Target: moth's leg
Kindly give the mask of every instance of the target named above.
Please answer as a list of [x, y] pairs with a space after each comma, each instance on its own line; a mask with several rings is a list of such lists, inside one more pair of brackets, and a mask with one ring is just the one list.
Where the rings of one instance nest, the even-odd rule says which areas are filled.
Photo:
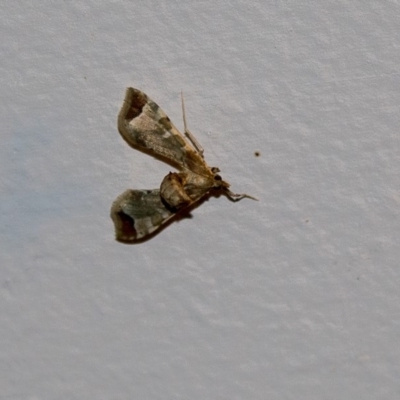
[[233, 201], [238, 201], [244, 198], [248, 198], [253, 200], [258, 201], [258, 199], [252, 196], [245, 194], [236, 194], [230, 191], [229, 189], [225, 188], [225, 191], [228, 197]]
[[204, 150], [203, 148], [194, 136], [189, 130], [187, 127], [186, 117], [185, 112], [184, 100], [183, 96], [183, 92], [181, 92], [182, 106], [183, 117], [184, 127], [184, 132], [200, 155], [203, 157]]

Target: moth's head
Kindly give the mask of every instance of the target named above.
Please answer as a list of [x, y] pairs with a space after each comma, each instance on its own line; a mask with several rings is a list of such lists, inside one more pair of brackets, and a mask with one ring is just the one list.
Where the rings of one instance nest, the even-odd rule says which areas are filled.
[[219, 174], [220, 170], [216, 167], [212, 167], [211, 170], [214, 176], [213, 175], [214, 181], [214, 188], [228, 189], [230, 185], [228, 182], [224, 181], [220, 175]]

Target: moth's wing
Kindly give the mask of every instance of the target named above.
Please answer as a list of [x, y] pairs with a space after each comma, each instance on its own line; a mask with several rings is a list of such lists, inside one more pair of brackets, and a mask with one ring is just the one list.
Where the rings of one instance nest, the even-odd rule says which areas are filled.
[[131, 88], [127, 88], [125, 98], [120, 112], [118, 118], [118, 129], [124, 139], [133, 147], [160, 158], [167, 161], [178, 169], [186, 168], [198, 173], [204, 173], [205, 170], [209, 170], [203, 159], [188, 143], [184, 137], [172, 123], [163, 110], [144, 93], [137, 89]]
[[110, 214], [115, 226], [115, 230], [116, 240], [127, 243], [133, 243], [149, 235], [161, 227], [168, 219], [172, 218], [175, 214], [165, 207], [161, 200], [159, 188], [154, 190], [128, 190], [121, 194], [113, 203]]

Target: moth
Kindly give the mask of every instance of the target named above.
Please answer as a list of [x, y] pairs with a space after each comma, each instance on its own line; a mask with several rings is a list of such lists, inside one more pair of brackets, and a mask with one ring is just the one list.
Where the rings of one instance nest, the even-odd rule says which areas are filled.
[[127, 190], [114, 200], [111, 210], [111, 217], [115, 226], [116, 240], [127, 243], [133, 243], [145, 240], [183, 209], [190, 207], [201, 199], [213, 189], [222, 190], [231, 200], [236, 201], [246, 198], [258, 200], [246, 194], [235, 194], [229, 190], [230, 185], [220, 177], [218, 168], [208, 166], [203, 157], [203, 149], [187, 127], [183, 95], [182, 96], [182, 107], [185, 136], [181, 134], [161, 108], [144, 93], [138, 89], [128, 88], [118, 118], [118, 129], [124, 140], [132, 147], [162, 160], [175, 168], [180, 172], [171, 172], [164, 177], [159, 189], [145, 190]]

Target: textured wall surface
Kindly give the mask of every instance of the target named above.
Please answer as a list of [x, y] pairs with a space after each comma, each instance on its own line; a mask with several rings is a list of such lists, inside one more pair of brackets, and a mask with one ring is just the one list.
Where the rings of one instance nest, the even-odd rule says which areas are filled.
[[[2, 2], [0, 17], [0, 108], [1, 130], [0, 161], [0, 399], [26, 400], [59, 399], [210, 399], [371, 400], [400, 398], [400, 176], [399, 106], [400, 102], [400, 5], [393, 1], [210, 1], [38, 1]], [[234, 191], [252, 194], [261, 200], [232, 203], [224, 197], [213, 197], [146, 243], [128, 246], [115, 242], [109, 211], [113, 199], [127, 188], [157, 188], [171, 167], [128, 147], [117, 132], [116, 119], [127, 85], [142, 89], [163, 108], [178, 127], [183, 128], [179, 91], [184, 90], [189, 127], [203, 146], [208, 164], [219, 167]]]

